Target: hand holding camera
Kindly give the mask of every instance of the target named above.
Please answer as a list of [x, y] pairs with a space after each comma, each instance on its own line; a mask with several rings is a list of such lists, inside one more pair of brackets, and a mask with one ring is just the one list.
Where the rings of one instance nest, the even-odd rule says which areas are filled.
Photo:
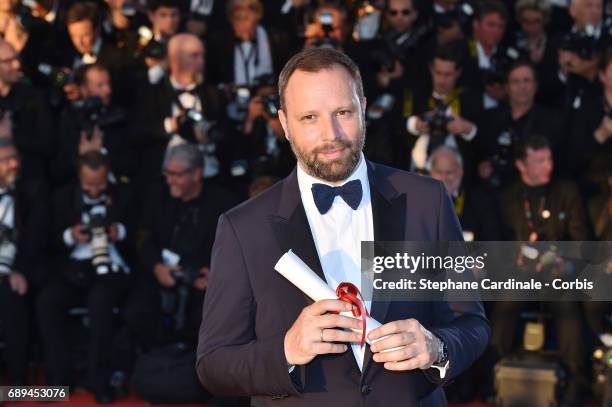
[[448, 122], [446, 126], [447, 130], [450, 134], [454, 134], [461, 135], [470, 133], [472, 130], [474, 125], [468, 121], [456, 115], [453, 115], [449, 122]]
[[81, 244], [84, 244], [90, 241], [90, 235], [88, 232], [88, 228], [85, 224], [80, 223], [71, 227], [71, 234], [73, 239], [77, 242]]
[[209, 281], [209, 273], [210, 269], [207, 267], [202, 267], [199, 271], [202, 276], [195, 279], [193, 283], [193, 286], [197, 289], [202, 291], [206, 289]]
[[600, 125], [593, 135], [598, 143], [603, 144], [612, 137], [612, 117], [610, 117], [610, 113], [607, 113], [602, 119]]
[[85, 130], [82, 130], [79, 145], [79, 154], [82, 155], [88, 152], [93, 151], [101, 151], [103, 146], [103, 134], [101, 130], [98, 126], [94, 126], [90, 137]]
[[157, 263], [154, 267], [154, 274], [157, 280], [162, 286], [170, 288], [175, 286], [176, 282], [173, 276], [173, 271], [180, 271], [180, 266], [169, 265], [162, 263]]

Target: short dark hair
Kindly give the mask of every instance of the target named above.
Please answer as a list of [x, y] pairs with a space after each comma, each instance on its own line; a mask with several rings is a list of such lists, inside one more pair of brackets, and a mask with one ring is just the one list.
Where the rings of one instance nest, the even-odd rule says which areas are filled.
[[84, 166], [94, 171], [97, 171], [102, 168], [110, 171], [110, 161], [107, 155], [102, 153], [98, 151], [89, 151], [79, 156], [77, 160], [77, 168], [79, 173]]
[[507, 9], [503, 2], [499, 0], [482, 0], [477, 4], [475, 13], [474, 18], [479, 21], [487, 15], [495, 13], [500, 15], [504, 21], [508, 22], [509, 18], [509, 14]]
[[74, 72], [74, 81], [77, 85], [81, 86], [85, 84], [87, 75], [91, 70], [98, 70], [106, 72], [110, 75], [110, 70], [101, 64], [96, 62], [97, 63], [83, 65], [77, 68]]
[[460, 50], [460, 41], [452, 41], [448, 43], [443, 45], [439, 45], [436, 49], [432, 58], [431, 62], [432, 64], [435, 59], [439, 59], [443, 61], [451, 62], [455, 63], [455, 67], [460, 70], [463, 66], [463, 56]]
[[94, 3], [87, 1], [83, 2], [79, 2], [73, 5], [68, 11], [66, 19], [67, 25], [78, 22], [85, 21], [91, 21], [92, 25], [94, 29], [98, 29], [101, 23], [100, 18], [100, 14], [98, 8]]
[[530, 69], [536, 81], [537, 82], [539, 78], [538, 77], [537, 71], [534, 65], [530, 61], [523, 59], [521, 59], [511, 64], [508, 68], [505, 73], [505, 82], [508, 83], [511, 73], [517, 69], [524, 67]]
[[527, 156], [527, 149], [538, 150], [549, 148], [550, 150], [551, 146], [549, 140], [545, 137], [541, 135], [537, 134], [533, 134], [519, 141], [516, 145], [514, 151], [515, 159], [520, 160], [525, 160]]
[[343, 53], [331, 48], [311, 48], [300, 52], [292, 57], [286, 64], [279, 75], [279, 84], [278, 82], [281, 110], [286, 110], [285, 97], [285, 91], [290, 78], [296, 70], [313, 73], [332, 68], [335, 64], [342, 67], [350, 74], [356, 85], [358, 95], [360, 99], [364, 99], [364, 93], [361, 75], [358, 67], [353, 60]]
[[153, 13], [159, 9], [160, 8], [167, 8], [178, 9], [180, 12], [180, 6], [177, 0], [149, 0], [147, 10]]

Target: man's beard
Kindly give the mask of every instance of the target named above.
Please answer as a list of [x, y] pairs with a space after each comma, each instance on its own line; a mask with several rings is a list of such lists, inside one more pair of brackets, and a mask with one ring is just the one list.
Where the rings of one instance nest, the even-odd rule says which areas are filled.
[[[340, 140], [323, 145], [310, 152], [301, 151], [293, 142], [291, 137], [288, 137], [293, 151], [299, 163], [301, 163], [308, 174], [316, 178], [329, 182], [338, 182], [347, 179], [353, 172], [358, 165], [365, 142], [365, 133], [363, 130], [356, 144], [346, 140]], [[348, 149], [348, 155], [324, 162], [317, 159], [317, 155], [324, 152], [336, 150], [340, 148]]]

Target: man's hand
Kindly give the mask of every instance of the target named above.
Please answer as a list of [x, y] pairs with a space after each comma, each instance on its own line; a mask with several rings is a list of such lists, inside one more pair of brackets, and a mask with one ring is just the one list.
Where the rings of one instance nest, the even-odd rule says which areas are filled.
[[179, 268], [176, 266], [167, 265], [162, 263], [157, 263], [154, 267], [154, 274], [157, 280], [162, 286], [170, 288], [175, 286], [176, 282], [171, 273], [173, 270], [177, 270]]
[[77, 85], [73, 83], [69, 83], [69, 84], [64, 85], [63, 90], [67, 99], [71, 101], [73, 101], [79, 99], [81, 95], [80, 92], [78, 85]]
[[494, 169], [492, 164], [489, 160], [481, 162], [478, 166], [478, 173], [480, 177], [480, 178], [485, 179], [485, 180], [490, 178], [493, 174]]
[[77, 242], [82, 244], [86, 243], [90, 240], [90, 236], [87, 232], [86, 234], [86, 229], [87, 227], [83, 224], [76, 224], [78, 225], [74, 225], [71, 229], [71, 234], [73, 239]]
[[25, 295], [27, 291], [28, 287], [27, 281], [23, 275], [18, 272], [14, 271], [9, 274], [9, 283], [12, 290], [16, 292], [20, 295]]
[[287, 362], [292, 365], [303, 365], [308, 363], [318, 355], [334, 353], [343, 353], [348, 349], [347, 345], [334, 342], [359, 342], [361, 338], [361, 333], [343, 330], [342, 328], [355, 329], [361, 329], [361, 323], [360, 319], [334, 314], [328, 312], [347, 312], [351, 310], [351, 305], [343, 301], [330, 299], [318, 301], [304, 308], [292, 326], [285, 335], [284, 342], [284, 349]]
[[[384, 363], [385, 370], [404, 371], [416, 369], [428, 369], [438, 358], [438, 351], [439, 339], [424, 327], [415, 319], [409, 319], [391, 322], [373, 330], [368, 335], [368, 340], [375, 341], [380, 338], [388, 336], [372, 344], [370, 349], [373, 353], [373, 360], [380, 363]], [[393, 350], [395, 348], [401, 348]]]
[[206, 289], [208, 284], [209, 278], [209, 273], [210, 269], [207, 267], [203, 267], [200, 269], [200, 273], [202, 276], [194, 280], [193, 285], [195, 288], [202, 291]]
[[101, 129], [97, 126], [94, 126], [91, 138], [88, 137], [85, 131], [81, 131], [81, 134], [79, 146], [79, 154], [81, 155], [91, 151], [101, 151], [103, 144], [103, 137]]
[[118, 224], [114, 223], [109, 226], [108, 235], [111, 242], [117, 242], [119, 239], [119, 229]]
[[394, 64], [394, 67], [392, 71], [388, 71], [387, 68], [383, 66], [381, 71], [379, 71], [377, 75], [377, 79], [379, 86], [384, 88], [388, 87], [391, 81], [400, 78], [404, 73], [404, 67], [400, 62], [396, 60]]
[[459, 135], [468, 134], [472, 131], [474, 124], [458, 116], [454, 116], [447, 124], [447, 130], [450, 134], [454, 134]]
[[612, 119], [606, 116], [603, 116], [602, 120], [598, 129], [594, 132], [594, 137], [599, 144], [604, 144], [608, 139], [612, 137]]
[[415, 127], [419, 135], [425, 134], [429, 134], [430, 130], [429, 124], [425, 121], [418, 117], [416, 117]]

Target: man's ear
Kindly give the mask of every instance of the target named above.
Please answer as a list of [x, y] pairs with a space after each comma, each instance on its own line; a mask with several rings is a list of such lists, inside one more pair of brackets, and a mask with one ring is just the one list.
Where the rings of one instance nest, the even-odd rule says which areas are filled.
[[524, 172], [526, 168], [525, 165], [525, 163], [520, 159], [516, 159], [515, 161], [515, 165], [519, 172]]
[[288, 130], [287, 117], [285, 112], [283, 109], [279, 109], [278, 112], [278, 114], [279, 120], [284, 131], [284, 135], [287, 140], [289, 140], [287, 136], [288, 134]]

